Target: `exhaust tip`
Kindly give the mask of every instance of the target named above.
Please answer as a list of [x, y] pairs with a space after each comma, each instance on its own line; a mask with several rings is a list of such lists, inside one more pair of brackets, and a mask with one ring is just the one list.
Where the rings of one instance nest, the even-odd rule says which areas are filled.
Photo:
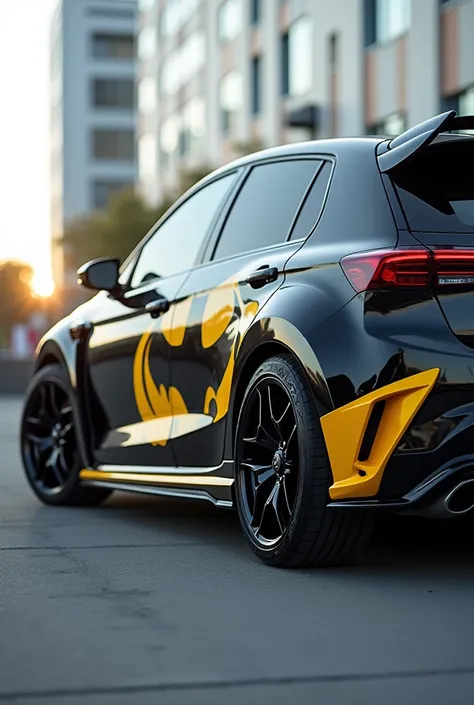
[[445, 507], [450, 514], [457, 515], [465, 514], [474, 509], [474, 478], [471, 478], [460, 483], [445, 497]]

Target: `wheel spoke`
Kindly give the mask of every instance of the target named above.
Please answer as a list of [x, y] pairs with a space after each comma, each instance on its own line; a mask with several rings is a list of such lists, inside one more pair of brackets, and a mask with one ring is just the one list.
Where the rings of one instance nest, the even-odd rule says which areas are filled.
[[72, 406], [69, 405], [64, 407], [60, 410], [60, 416], [65, 416], [71, 413], [72, 413]]
[[43, 424], [40, 418], [29, 416], [25, 418], [25, 423], [30, 425], [36, 427], [44, 428], [46, 431], [46, 427]]
[[39, 391], [40, 401], [40, 406], [41, 410], [44, 410], [46, 406], [46, 390], [45, 385], [41, 386]]
[[244, 441], [249, 443], [253, 443], [274, 453], [278, 447], [278, 443], [261, 425], [257, 431], [256, 437], [252, 438], [245, 438]]
[[48, 385], [49, 389], [49, 394], [50, 408], [54, 417], [59, 418], [60, 414], [60, 410], [58, 406], [56, 397], [58, 388], [53, 384]]
[[267, 499], [263, 505], [258, 526], [254, 529], [257, 536], [260, 533], [265, 515], [265, 513], [268, 507], [273, 501], [273, 499], [277, 491], [278, 484], [276, 483], [270, 493]]
[[281, 485], [282, 483], [283, 492], [282, 492], [284, 500], [284, 506], [286, 509], [288, 516], [288, 520], [291, 516], [292, 512], [290, 505], [286, 484], [286, 476], [283, 476]]
[[60, 452], [58, 448], [55, 448], [52, 453], [50, 457], [46, 463], [46, 466], [50, 467], [59, 485], [63, 484], [64, 480], [62, 476], [58, 465], [58, 461]]
[[59, 460], [59, 464], [66, 477], [67, 477], [69, 470], [69, 469], [64, 452], [63, 448], [62, 447], [59, 451], [59, 455], [58, 456]]
[[247, 437], [242, 440], [247, 443], [252, 443], [271, 451], [274, 452], [278, 446], [278, 441], [274, 439], [270, 433], [263, 427], [263, 401], [261, 392], [257, 388], [258, 399], [259, 397], [258, 408], [258, 422], [255, 434], [255, 436]]
[[281, 424], [284, 418], [288, 412], [291, 408], [291, 402], [288, 403], [283, 412], [279, 418], [276, 417], [274, 412], [273, 407], [271, 395], [271, 389], [270, 385], [267, 389], [268, 397], [268, 401], [270, 417], [273, 425], [278, 435], [280, 442], [284, 445], [284, 438], [282, 429]]
[[293, 437], [297, 429], [297, 425], [295, 424], [292, 430], [288, 439], [289, 440], [285, 442], [285, 449], [289, 449], [288, 448]]
[[280, 530], [280, 534], [283, 534], [285, 526], [280, 516], [278, 505], [278, 501], [280, 494], [280, 488], [281, 486], [279, 482], [275, 484], [275, 488], [271, 502], [277, 522]]
[[52, 441], [50, 437], [44, 437], [38, 436], [34, 434], [26, 434], [27, 439], [38, 451], [40, 455], [52, 447]]
[[275, 469], [270, 465], [261, 465], [244, 462], [241, 465], [242, 468], [249, 470], [256, 479], [257, 485], [258, 486], [262, 484], [275, 475]]
[[252, 514], [251, 523], [253, 530], [257, 532], [263, 521], [264, 514], [268, 500], [274, 488], [271, 483], [267, 482], [256, 487], [255, 494], [253, 500], [253, 505], [251, 509]]

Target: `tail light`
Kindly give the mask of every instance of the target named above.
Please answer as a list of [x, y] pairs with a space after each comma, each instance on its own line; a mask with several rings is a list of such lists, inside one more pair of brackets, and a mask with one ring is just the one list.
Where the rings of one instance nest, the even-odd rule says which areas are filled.
[[377, 251], [347, 256], [341, 260], [342, 269], [356, 292], [400, 288], [440, 288], [448, 286], [474, 286], [474, 249], [436, 249], [432, 251], [424, 248], [409, 248], [405, 249]]

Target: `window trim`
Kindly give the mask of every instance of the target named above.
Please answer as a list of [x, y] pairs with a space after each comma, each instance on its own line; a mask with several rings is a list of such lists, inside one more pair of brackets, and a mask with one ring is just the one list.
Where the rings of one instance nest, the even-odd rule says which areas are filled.
[[[319, 223], [324, 211], [326, 205], [335, 167], [336, 161], [334, 158], [328, 157], [330, 158], [322, 158], [320, 166], [303, 197], [289, 232], [288, 241], [291, 242], [300, 242], [308, 240], [314, 233]], [[309, 233], [304, 237], [293, 240], [290, 238], [298, 219], [309, 195], [317, 179], [320, 175], [326, 163], [329, 163], [330, 171], [325, 190], [318, 215]]]
[[[335, 159], [333, 155], [321, 153], [303, 154], [297, 153], [278, 157], [261, 158], [246, 165], [245, 171], [235, 190], [232, 200], [228, 199], [226, 210], [221, 213], [221, 217], [215, 226], [202, 260], [197, 266], [210, 263], [221, 262], [242, 256], [242, 253], [216, 259], [214, 257], [217, 247], [229, 215], [238, 197], [253, 168], [262, 165], [281, 162], [310, 160], [320, 162], [320, 164], [307, 187], [298, 206], [288, 231], [286, 239], [282, 242], [256, 248], [248, 251], [244, 254], [263, 252], [295, 243], [303, 243], [312, 235], [320, 219], [327, 201], [328, 192], [332, 181]], [[325, 161], [330, 162], [332, 166], [322, 205], [317, 220], [310, 233], [305, 237], [291, 240], [291, 233], [309, 192], [323, 167]]]
[[235, 173], [237, 177], [212, 219], [191, 269], [183, 269], [162, 279], [166, 279], [184, 274], [200, 264], [203, 254], [206, 249], [215, 227], [223, 211], [242, 177], [239, 173], [242, 168], [237, 167], [222, 173], [216, 174], [214, 178], [210, 178], [201, 183], [194, 186], [179, 198], [173, 204], [149, 230], [124, 261], [120, 269], [121, 275], [135, 258], [128, 277], [121, 285], [128, 289], [126, 296], [127, 298], [154, 288], [161, 279], [157, 278], [139, 286], [132, 288], [131, 283], [143, 249], [157, 232], [179, 208], [205, 188], [218, 181]]

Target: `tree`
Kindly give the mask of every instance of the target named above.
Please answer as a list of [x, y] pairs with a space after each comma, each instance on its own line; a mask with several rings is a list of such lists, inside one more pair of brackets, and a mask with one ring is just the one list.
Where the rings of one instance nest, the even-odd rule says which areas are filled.
[[122, 260], [126, 258], [131, 251], [157, 219], [156, 209], [149, 208], [140, 195], [132, 190], [126, 190], [112, 197], [106, 210], [94, 212], [85, 216], [70, 221], [66, 227], [63, 240], [65, 250], [66, 266], [77, 269], [80, 265], [89, 260], [97, 257], [116, 256]]
[[33, 275], [33, 269], [28, 265], [14, 261], [8, 261], [0, 264], [0, 338], [0, 347], [9, 341], [12, 327], [19, 323], [26, 323], [31, 316], [34, 300], [31, 289], [31, 283]]
[[242, 142], [237, 141], [233, 143], [233, 150], [237, 157], [243, 157], [262, 150], [265, 148], [261, 140], [257, 138]]
[[198, 181], [209, 173], [210, 169], [204, 166], [198, 169], [181, 172], [177, 189], [168, 193], [157, 207], [150, 207], [138, 192], [131, 190], [122, 191], [111, 198], [106, 209], [102, 211], [97, 211], [71, 221], [66, 225], [63, 240], [67, 268], [76, 269], [85, 262], [98, 257], [118, 257], [122, 262], [154, 224], [168, 209], [177, 198], [184, 193]]

